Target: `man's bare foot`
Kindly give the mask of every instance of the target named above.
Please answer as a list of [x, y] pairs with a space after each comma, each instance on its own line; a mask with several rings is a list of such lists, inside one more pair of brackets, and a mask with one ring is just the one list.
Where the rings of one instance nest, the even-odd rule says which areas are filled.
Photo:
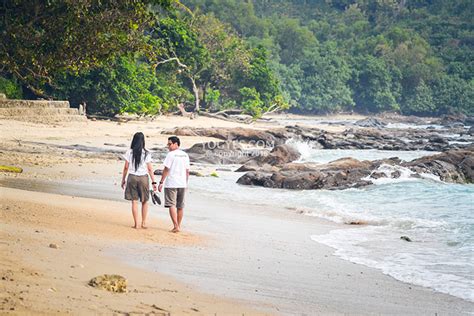
[[137, 229], [138, 229], [137, 225], [135, 225], [130, 228]]
[[178, 233], [180, 230], [177, 228], [173, 228], [171, 231], [171, 232], [176, 233]]
[[146, 224], [142, 224], [141, 227], [143, 229], [147, 229], [148, 227], [147, 228]]

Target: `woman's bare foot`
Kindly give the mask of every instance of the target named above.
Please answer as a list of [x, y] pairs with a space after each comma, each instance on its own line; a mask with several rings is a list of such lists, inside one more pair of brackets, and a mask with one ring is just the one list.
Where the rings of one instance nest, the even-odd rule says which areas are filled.
[[177, 228], [173, 228], [171, 231], [171, 232], [176, 233], [178, 233], [180, 230]]
[[147, 228], [146, 224], [142, 224], [141, 227], [143, 229], [147, 229], [148, 227]]
[[137, 229], [138, 229], [137, 225], [135, 225], [130, 228]]

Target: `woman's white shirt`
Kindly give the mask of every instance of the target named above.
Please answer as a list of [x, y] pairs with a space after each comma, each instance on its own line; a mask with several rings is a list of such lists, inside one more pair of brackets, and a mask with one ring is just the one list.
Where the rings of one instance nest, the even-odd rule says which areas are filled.
[[145, 150], [142, 150], [141, 160], [139, 166], [135, 170], [135, 164], [133, 160], [133, 151], [132, 149], [128, 149], [126, 153], [123, 156], [124, 159], [129, 162], [129, 174], [131, 174], [139, 176], [148, 175], [147, 164], [148, 163], [152, 162], [152, 157], [150, 151], [146, 152]]

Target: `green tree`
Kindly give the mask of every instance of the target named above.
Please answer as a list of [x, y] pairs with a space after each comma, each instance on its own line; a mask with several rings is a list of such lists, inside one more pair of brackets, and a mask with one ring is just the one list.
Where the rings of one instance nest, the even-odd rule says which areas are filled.
[[400, 88], [397, 81], [393, 81], [392, 74], [383, 59], [368, 55], [356, 57], [353, 62], [353, 72], [350, 84], [351, 88], [354, 93], [354, 100], [356, 104], [356, 109], [362, 112], [372, 112], [374, 113], [382, 111], [399, 110], [399, 106], [397, 100], [400, 94]]
[[21, 87], [16, 80], [17, 79], [9, 79], [2, 77], [0, 77], [0, 93], [1, 93], [5, 94], [7, 98], [12, 99], [21, 99], [22, 97], [22, 91]]
[[132, 56], [123, 56], [116, 59], [109, 64], [78, 74], [70, 73], [64, 74], [62, 78], [58, 82], [58, 87], [52, 94], [59, 98], [67, 98], [74, 104], [87, 102], [87, 108], [90, 113], [98, 113], [106, 115], [113, 115], [119, 113], [157, 114], [167, 110], [169, 106], [165, 98], [160, 97], [160, 91], [157, 78], [149, 65], [136, 59]]
[[59, 0], [39, 1], [11, 0], [1, 2], [2, 16], [0, 20], [0, 73], [6, 73], [12, 75], [35, 95], [46, 96], [45, 87], [54, 87], [57, 74], [65, 72], [71, 72], [76, 73], [96, 67], [120, 54], [145, 48], [143, 30], [148, 27], [152, 16], [148, 9], [148, 5], [158, 5], [164, 8], [169, 8], [172, 0], [151, 0], [147, 1], [117, 0], [100, 1], [76, 0]]
[[425, 84], [422, 80], [415, 88], [413, 92], [409, 95], [403, 103], [402, 112], [405, 114], [409, 114], [426, 115], [433, 112], [435, 105], [433, 101], [432, 91], [431, 91], [430, 87]]

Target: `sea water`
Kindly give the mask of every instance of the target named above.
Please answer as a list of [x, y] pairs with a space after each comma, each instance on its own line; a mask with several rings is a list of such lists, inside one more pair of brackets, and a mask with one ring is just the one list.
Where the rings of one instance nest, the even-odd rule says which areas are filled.
[[[245, 186], [234, 184], [242, 173], [220, 172], [220, 178], [191, 178], [191, 186], [206, 195], [217, 195], [238, 201], [245, 200], [254, 203], [276, 205], [275, 209], [284, 212], [295, 208], [305, 216], [315, 216], [347, 225], [320, 236], [317, 231], [307, 238], [334, 248], [335, 254], [343, 259], [379, 269], [384, 273], [402, 281], [431, 288], [440, 292], [447, 293], [474, 302], [474, 185], [450, 184], [442, 182], [433, 175], [425, 175], [422, 179], [410, 177], [411, 171], [403, 168], [383, 165], [380, 171], [384, 172], [388, 168], [398, 168], [402, 176], [398, 179], [376, 179], [373, 185], [358, 189], [338, 190], [315, 190], [301, 191]], [[358, 159], [371, 160], [397, 156], [407, 161], [433, 152], [414, 152], [354, 150], [336, 151], [314, 149], [303, 144], [299, 144], [303, 154], [302, 161], [325, 162], [346, 156]], [[402, 235], [408, 237], [412, 242], [401, 239]], [[193, 181], [198, 181], [199, 185], [193, 186]], [[262, 201], [262, 196], [271, 197]]]

